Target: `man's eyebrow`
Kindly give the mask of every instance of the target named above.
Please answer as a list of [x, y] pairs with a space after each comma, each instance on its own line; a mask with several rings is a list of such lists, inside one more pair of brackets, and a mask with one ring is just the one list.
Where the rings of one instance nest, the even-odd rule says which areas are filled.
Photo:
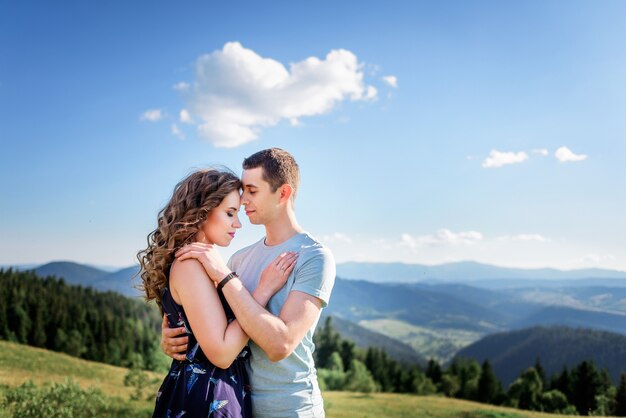
[[251, 188], [257, 188], [259, 187], [254, 184], [245, 184], [244, 187]]

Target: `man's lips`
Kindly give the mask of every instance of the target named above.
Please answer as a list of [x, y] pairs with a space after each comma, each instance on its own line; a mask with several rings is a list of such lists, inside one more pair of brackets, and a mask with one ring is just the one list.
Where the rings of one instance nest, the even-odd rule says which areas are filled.
[[248, 216], [252, 213], [256, 211], [252, 210], [247, 210], [245, 212], [247, 216], [248, 214]]
[[228, 233], [233, 239], [235, 237], [235, 233], [233, 232], [229, 233]]

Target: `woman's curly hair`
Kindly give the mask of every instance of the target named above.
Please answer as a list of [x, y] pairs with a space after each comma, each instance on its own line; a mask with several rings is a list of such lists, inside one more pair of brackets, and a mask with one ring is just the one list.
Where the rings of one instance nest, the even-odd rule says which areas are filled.
[[137, 256], [140, 266], [141, 288], [145, 293], [145, 297], [147, 301], [155, 299], [160, 308], [163, 292], [168, 283], [169, 269], [175, 258], [175, 252], [187, 244], [194, 242], [197, 233], [206, 219], [211, 210], [218, 206], [228, 194], [241, 188], [241, 182], [237, 176], [230, 171], [213, 169], [195, 171], [176, 185], [172, 197], [168, 203], [158, 214], [158, 227], [147, 236], [148, 245], [146, 249], [138, 252]]

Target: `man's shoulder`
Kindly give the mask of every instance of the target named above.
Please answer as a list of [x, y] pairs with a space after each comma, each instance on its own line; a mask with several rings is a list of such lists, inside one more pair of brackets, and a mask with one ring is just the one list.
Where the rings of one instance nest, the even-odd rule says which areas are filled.
[[306, 232], [301, 233], [301, 239], [299, 243], [300, 251], [301, 253], [311, 257], [322, 257], [326, 258], [328, 257], [332, 258], [332, 254], [329, 248], [324, 245], [310, 234]]

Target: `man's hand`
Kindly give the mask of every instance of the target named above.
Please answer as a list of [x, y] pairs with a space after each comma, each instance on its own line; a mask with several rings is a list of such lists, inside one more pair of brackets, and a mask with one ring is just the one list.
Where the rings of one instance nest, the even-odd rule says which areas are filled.
[[213, 281], [217, 283], [225, 277], [230, 271], [226, 265], [217, 249], [211, 244], [207, 244], [199, 242], [196, 242], [191, 244], [186, 245], [175, 253], [175, 256], [178, 261], [181, 261], [192, 258], [198, 260], [202, 265], [207, 274]]
[[185, 355], [187, 348], [188, 338], [187, 336], [181, 337], [176, 337], [179, 335], [185, 333], [185, 327], [173, 328], [169, 328], [168, 322], [166, 317], [164, 314], [161, 329], [162, 332], [160, 345], [163, 352], [168, 356], [176, 360], [182, 361], [186, 359]]

